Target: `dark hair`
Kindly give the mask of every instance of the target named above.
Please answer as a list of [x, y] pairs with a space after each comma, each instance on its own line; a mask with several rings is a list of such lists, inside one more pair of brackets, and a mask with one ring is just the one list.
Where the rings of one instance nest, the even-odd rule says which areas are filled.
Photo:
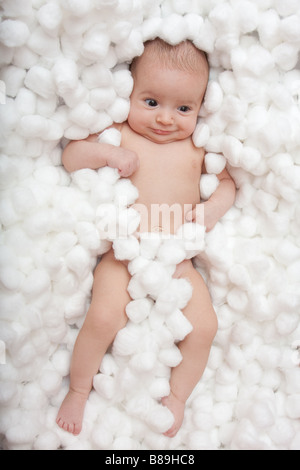
[[189, 72], [198, 72], [203, 71], [203, 67], [205, 66], [209, 69], [207, 57], [205, 52], [197, 48], [191, 41], [187, 40], [176, 45], [172, 45], [157, 37], [156, 39], [145, 42], [144, 47], [144, 51], [142, 55], [133, 59], [130, 69], [133, 75], [134, 75], [137, 65], [144, 55], [152, 55], [156, 60], [158, 59], [162, 67], [172, 67]]

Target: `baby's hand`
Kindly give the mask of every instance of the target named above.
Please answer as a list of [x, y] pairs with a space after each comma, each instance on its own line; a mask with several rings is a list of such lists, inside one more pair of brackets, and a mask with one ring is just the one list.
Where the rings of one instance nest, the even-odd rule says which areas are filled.
[[132, 175], [139, 167], [139, 159], [136, 153], [132, 151], [124, 149], [120, 147], [117, 147], [107, 160], [108, 166], [114, 168], [118, 169], [120, 176], [124, 177], [128, 177]]
[[209, 206], [206, 201], [206, 203], [197, 204], [195, 208], [191, 211], [186, 214], [185, 220], [188, 222], [193, 222], [202, 225], [206, 227], [206, 232], [208, 232], [213, 229], [215, 225], [218, 221], [219, 219], [218, 218], [212, 209], [210, 205]]

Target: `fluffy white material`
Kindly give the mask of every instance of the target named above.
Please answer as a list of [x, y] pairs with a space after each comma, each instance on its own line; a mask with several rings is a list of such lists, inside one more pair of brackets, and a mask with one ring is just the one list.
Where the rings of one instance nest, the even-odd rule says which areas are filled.
[[[82, 2], [78, 0], [3, 0], [0, 33], [0, 127], [2, 147], [0, 162], [0, 221], [1, 225], [0, 270], [1, 298], [0, 428], [2, 449], [295, 449], [300, 449], [299, 328], [300, 255], [299, 230], [300, 74], [299, 70], [300, 12], [298, 0], [223, 0], [218, 2], [179, 0], [91, 0]], [[217, 185], [217, 176], [226, 163], [239, 188], [235, 205], [203, 242], [203, 229], [189, 224], [168, 241], [152, 233], [138, 241], [132, 235], [138, 223], [135, 212], [127, 209], [137, 196], [136, 190], [108, 167], [99, 171], [83, 170], [70, 176], [61, 167], [60, 156], [67, 139], [81, 139], [127, 117], [132, 80], [125, 63], [143, 52], [143, 41], [160, 35], [174, 45], [186, 37], [208, 53], [211, 66], [210, 83], [194, 137], [195, 145], [207, 147], [207, 174], [202, 184], [203, 197], [208, 197]], [[86, 407], [83, 431], [77, 438], [55, 426], [56, 413], [67, 389], [70, 359], [74, 342], [87, 310], [96, 259], [110, 248], [112, 241], [119, 258], [128, 258], [132, 278], [129, 288], [133, 301], [127, 306], [128, 326], [119, 333], [112, 349], [105, 356]], [[161, 434], [173, 423], [171, 414], [158, 400], [169, 393], [169, 372], [181, 359], [174, 341], [181, 340], [192, 328], [181, 313], [192, 292], [188, 282], [171, 278], [176, 262], [197, 255], [196, 264], [207, 280], [219, 320], [219, 328], [205, 374], [188, 401], [183, 426], [175, 438], [169, 439]], [[109, 143], [120, 144], [118, 133], [102, 135]], [[116, 232], [123, 237], [115, 241]]]

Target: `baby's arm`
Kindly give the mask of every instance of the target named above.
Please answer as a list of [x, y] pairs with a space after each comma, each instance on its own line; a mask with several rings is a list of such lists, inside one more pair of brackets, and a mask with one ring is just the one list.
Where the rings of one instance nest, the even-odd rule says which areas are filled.
[[199, 224], [203, 215], [203, 206], [204, 208], [204, 223], [207, 232], [211, 230], [219, 220], [230, 208], [234, 203], [236, 191], [236, 188], [233, 180], [225, 168], [218, 176], [219, 184], [215, 191], [207, 201], [202, 204], [198, 204], [193, 211], [189, 212], [186, 217], [187, 221], [197, 222], [199, 216]]
[[76, 171], [84, 168], [97, 169], [106, 166], [118, 169], [120, 176], [127, 177], [134, 173], [139, 168], [139, 160], [137, 155], [135, 152], [104, 143], [99, 143], [97, 140], [97, 135], [90, 135], [86, 140], [73, 141], [69, 143], [63, 151], [62, 162], [66, 170], [70, 172]]

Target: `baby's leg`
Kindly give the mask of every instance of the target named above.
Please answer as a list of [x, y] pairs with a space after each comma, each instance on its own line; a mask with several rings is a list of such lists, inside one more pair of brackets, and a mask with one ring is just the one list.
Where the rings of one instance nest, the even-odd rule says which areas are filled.
[[70, 389], [59, 411], [56, 422], [63, 429], [77, 435], [81, 430], [85, 405], [92, 387], [93, 377], [98, 371], [103, 357], [119, 330], [126, 326], [127, 319], [125, 308], [130, 299], [127, 289], [130, 278], [127, 268], [120, 262], [115, 259], [112, 250], [102, 258], [95, 271], [91, 305], [89, 309], [83, 326], [78, 336], [75, 344], [71, 363], [70, 378]]
[[211, 346], [217, 330], [217, 320], [216, 316], [207, 287], [202, 277], [194, 268], [191, 261], [184, 261], [177, 269], [174, 277], [184, 278], [188, 279], [191, 283], [193, 287], [193, 294], [191, 299], [183, 312], [193, 326], [192, 332], [179, 344], [179, 348], [183, 357], [182, 361], [177, 367], [172, 370], [170, 382], [170, 387], [171, 391], [168, 397], [163, 398], [162, 403], [170, 409], [174, 415], [175, 420], [174, 424], [165, 434], [167, 437], [174, 437], [183, 422], [185, 403], [202, 376], [207, 363]]

